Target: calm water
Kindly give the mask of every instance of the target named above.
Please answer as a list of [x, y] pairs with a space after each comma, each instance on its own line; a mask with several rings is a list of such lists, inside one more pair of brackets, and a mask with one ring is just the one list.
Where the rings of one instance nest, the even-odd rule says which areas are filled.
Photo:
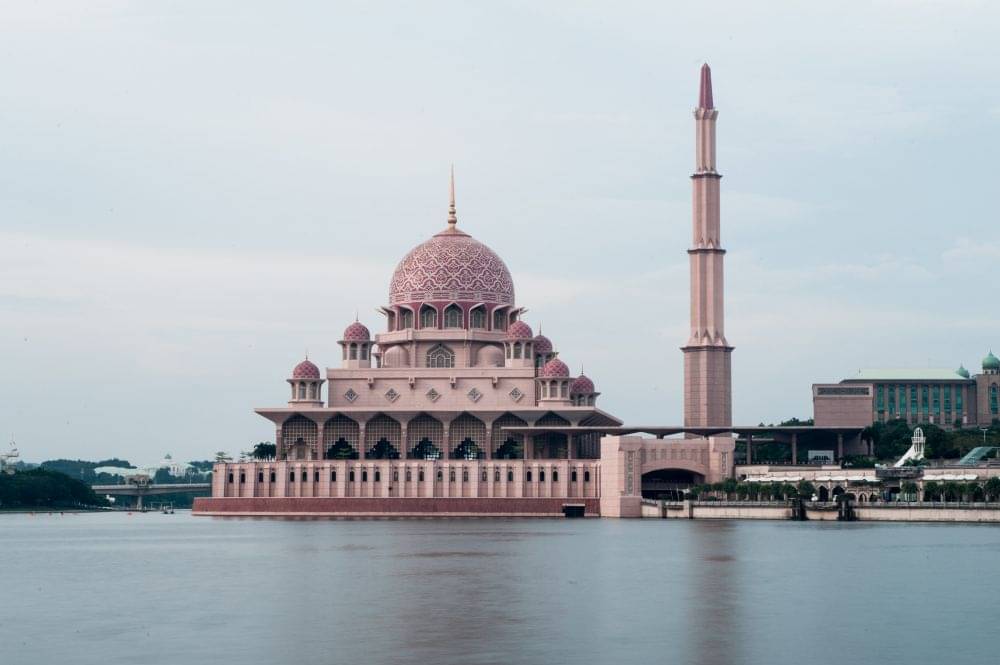
[[941, 664], [997, 662], [1000, 643], [1000, 528], [991, 526], [814, 524], [783, 522], [627, 521], [602, 520], [304, 521], [226, 520], [150, 513], [47, 516], [0, 515], [0, 663], [172, 663], [601, 663], [802, 664], [887, 662]]

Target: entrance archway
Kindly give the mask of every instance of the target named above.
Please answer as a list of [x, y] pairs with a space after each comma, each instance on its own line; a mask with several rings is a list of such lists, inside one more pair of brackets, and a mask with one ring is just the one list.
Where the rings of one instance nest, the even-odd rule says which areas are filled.
[[818, 490], [818, 500], [822, 502], [829, 501], [829, 489], [825, 486], [820, 486]]
[[684, 491], [689, 489], [694, 485], [704, 483], [704, 475], [688, 470], [682, 469], [664, 468], [642, 474], [642, 498], [677, 501], [683, 500]]

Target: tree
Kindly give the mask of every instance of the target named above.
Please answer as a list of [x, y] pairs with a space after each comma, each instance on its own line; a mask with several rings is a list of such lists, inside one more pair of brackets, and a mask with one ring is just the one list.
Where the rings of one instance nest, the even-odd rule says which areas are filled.
[[994, 501], [1000, 496], [1000, 477], [994, 476], [987, 480], [984, 487], [985, 493], [989, 500]]
[[924, 486], [923, 497], [924, 501], [933, 501], [938, 500], [941, 490], [941, 485], [936, 481], [925, 481]]
[[915, 501], [918, 488], [915, 482], [909, 481], [903, 481], [900, 486], [901, 494], [905, 496], [907, 501]]
[[231, 456], [224, 451], [219, 451], [215, 453], [215, 463], [227, 462], [231, 462], [232, 460]]
[[725, 494], [727, 501], [731, 496], [735, 492], [738, 485], [737, 481], [733, 478], [726, 478], [722, 483], [722, 490]]
[[815, 486], [810, 482], [806, 480], [800, 480], [797, 484], [797, 491], [799, 497], [805, 500], [809, 500], [816, 493]]
[[254, 459], [261, 460], [270, 460], [276, 458], [276, 444], [269, 442], [259, 442], [254, 447], [251, 454]]
[[980, 500], [983, 495], [983, 488], [978, 482], [968, 482], [963, 485], [962, 492], [965, 501], [974, 502]]
[[958, 500], [961, 495], [962, 488], [960, 484], [954, 481], [946, 481], [942, 486], [942, 491], [945, 501], [951, 501]]

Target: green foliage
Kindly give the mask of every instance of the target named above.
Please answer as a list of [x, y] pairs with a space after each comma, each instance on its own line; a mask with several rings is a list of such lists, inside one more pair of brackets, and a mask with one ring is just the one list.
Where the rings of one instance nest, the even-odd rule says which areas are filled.
[[875, 468], [876, 459], [862, 455], [853, 455], [851, 456], [845, 456], [843, 462], [843, 467], [860, 468]]
[[987, 480], [983, 488], [986, 496], [990, 501], [994, 501], [1000, 498], [1000, 477], [992, 477]]
[[31, 508], [35, 507], [58, 508], [74, 508], [107, 506], [107, 501], [102, 497], [97, 496], [87, 483], [59, 472], [44, 468], [38, 468], [11, 474], [0, 474], [0, 508]]
[[810, 499], [816, 492], [815, 486], [809, 481], [805, 480], [802, 480], [797, 483], [796, 489], [800, 498], [805, 499]]
[[928, 481], [924, 483], [924, 501], [935, 501], [939, 500], [942, 492], [941, 484], [936, 481]]
[[269, 442], [259, 442], [254, 447], [251, 455], [254, 459], [261, 460], [268, 460], [276, 458], [276, 444]]

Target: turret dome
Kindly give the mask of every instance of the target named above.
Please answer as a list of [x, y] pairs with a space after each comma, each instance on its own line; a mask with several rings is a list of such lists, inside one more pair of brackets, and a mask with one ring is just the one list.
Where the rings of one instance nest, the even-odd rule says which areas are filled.
[[549, 361], [542, 367], [540, 374], [541, 377], [548, 378], [568, 378], [570, 374], [568, 366], [562, 361], [557, 358]]
[[582, 373], [581, 375], [574, 380], [571, 385], [570, 390], [570, 395], [588, 395], [596, 392], [595, 387], [591, 379]]
[[547, 354], [553, 352], [553, 345], [550, 339], [540, 333], [534, 337], [534, 351], [538, 354]]
[[970, 372], [963, 366], [965, 365], [960, 365], [959, 369], [955, 373], [967, 379], [970, 378]]
[[350, 342], [357, 342], [370, 341], [371, 337], [369, 329], [358, 321], [356, 320], [345, 329], [342, 340]]
[[990, 351], [987, 356], [983, 359], [982, 364], [982, 370], [1000, 370], [1000, 358], [998, 358]]
[[320, 369], [307, 358], [293, 368], [292, 377], [294, 379], [320, 379]]
[[533, 332], [528, 324], [523, 321], [519, 320], [510, 325], [507, 331], [507, 339], [514, 340], [533, 340]]

